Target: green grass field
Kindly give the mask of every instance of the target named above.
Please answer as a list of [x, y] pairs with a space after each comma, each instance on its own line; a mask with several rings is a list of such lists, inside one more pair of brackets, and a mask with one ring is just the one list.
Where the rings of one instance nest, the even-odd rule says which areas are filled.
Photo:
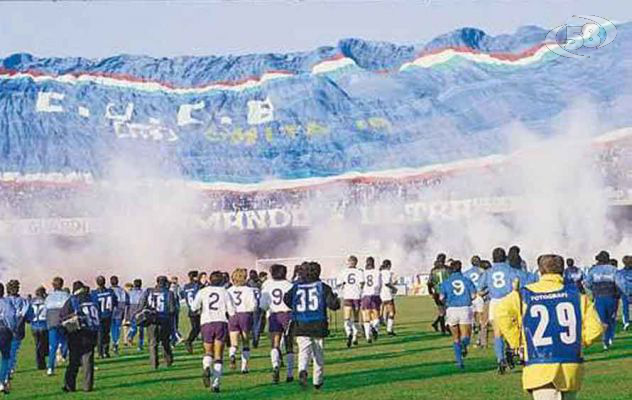
[[[150, 370], [146, 353], [136, 353], [135, 349], [125, 347], [122, 356], [104, 361], [97, 361], [95, 392], [89, 393], [63, 394], [61, 390], [64, 368], [58, 369], [56, 376], [46, 377], [44, 373], [35, 369], [32, 338], [29, 333], [20, 354], [17, 374], [14, 379], [10, 398], [17, 399], [94, 398], [103, 399], [196, 399], [213, 397], [231, 399], [304, 399], [306, 394], [325, 399], [353, 399], [357, 400], [380, 399], [471, 399], [500, 400], [529, 398], [521, 391], [520, 368], [505, 376], [497, 376], [494, 370], [495, 362], [492, 349], [482, 350], [472, 348], [466, 362], [466, 371], [460, 371], [454, 365], [450, 338], [433, 333], [429, 325], [434, 316], [433, 306], [429, 298], [398, 298], [397, 338], [382, 336], [376, 344], [368, 345], [361, 341], [360, 346], [349, 350], [344, 346], [340, 315], [337, 332], [326, 342], [325, 386], [319, 394], [310, 389], [304, 392], [296, 383], [271, 385], [268, 339], [262, 338], [262, 345], [252, 353], [251, 374], [243, 376], [237, 372], [225, 371], [222, 383], [222, 394], [213, 394], [203, 388], [201, 381], [201, 344], [197, 344], [194, 356], [186, 354], [182, 346], [177, 346], [175, 364], [170, 368], [162, 367], [156, 371]], [[619, 332], [613, 348], [604, 353], [598, 343], [587, 351], [586, 376], [580, 398], [598, 400], [632, 399], [632, 333]], [[186, 317], [182, 316], [182, 332], [188, 331]]]

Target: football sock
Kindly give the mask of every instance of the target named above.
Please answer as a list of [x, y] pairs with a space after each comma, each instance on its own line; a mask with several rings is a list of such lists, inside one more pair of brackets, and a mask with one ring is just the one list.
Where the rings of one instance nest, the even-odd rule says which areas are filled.
[[365, 336], [368, 341], [371, 337], [371, 330], [370, 323], [366, 322], [364, 322], [364, 326]]
[[372, 326], [375, 330], [379, 330], [380, 320], [378, 319], [374, 319], [372, 322]]
[[462, 355], [462, 351], [461, 342], [454, 342], [453, 345], [454, 352], [456, 361], [458, 365], [461, 365], [463, 362]]
[[273, 369], [274, 368], [279, 368], [280, 364], [280, 353], [279, 349], [275, 348], [272, 348], [270, 352], [270, 356]]
[[212, 383], [213, 387], [219, 387], [220, 379], [222, 375], [222, 371], [223, 367], [222, 362], [215, 362], [213, 368], [213, 381]]
[[229, 357], [233, 358], [234, 357], [236, 356], [237, 348], [236, 346], [231, 346], [229, 349]]
[[356, 324], [352, 322], [351, 327], [352, 325], [352, 334], [355, 339], [357, 336], [358, 330]]
[[248, 347], [244, 347], [242, 350], [241, 357], [241, 370], [244, 371], [248, 369], [248, 363], [250, 356], [250, 350]]
[[470, 344], [470, 337], [468, 336], [466, 336], [461, 339], [461, 343], [464, 348], [467, 348]]
[[498, 362], [504, 361], [505, 357], [504, 346], [504, 340], [501, 338], [495, 338], [494, 341], [494, 349], [496, 357]]
[[289, 377], [293, 377], [294, 365], [294, 359], [295, 361], [294, 354], [292, 353], [287, 353], [286, 355], [287, 375]]
[[205, 355], [202, 360], [203, 369], [210, 368], [208, 369], [212, 368], [213, 360], [213, 358], [209, 355]]
[[346, 335], [346, 336], [350, 336], [352, 334], [353, 328], [353, 323], [350, 321], [352, 320], [345, 320], [344, 323], [344, 327]]
[[386, 322], [387, 324], [387, 330], [388, 332], [392, 332], [393, 331], [394, 319], [389, 317]]

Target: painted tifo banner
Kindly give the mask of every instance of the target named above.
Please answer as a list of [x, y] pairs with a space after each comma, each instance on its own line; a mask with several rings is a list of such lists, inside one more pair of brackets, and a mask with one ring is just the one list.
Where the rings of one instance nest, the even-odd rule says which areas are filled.
[[[632, 55], [632, 43], [626, 38], [632, 24], [619, 25], [619, 39], [592, 55], [589, 61], [560, 57], [546, 44], [546, 30], [534, 27], [521, 28], [512, 35], [490, 36], [479, 30], [468, 28], [445, 34], [421, 46], [404, 46], [350, 39], [309, 52], [288, 54], [158, 59], [140, 56], [116, 56], [105, 59], [62, 58], [46, 59], [20, 53], [0, 60], [0, 128], [0, 172], [23, 174], [88, 174], [98, 180], [105, 175], [114, 157], [127, 157], [139, 164], [158, 164], [165, 179], [172, 176], [198, 182], [257, 183], [272, 179], [288, 182], [304, 178], [335, 177], [354, 172], [373, 172], [401, 168], [411, 168], [498, 153], [502, 142], [500, 127], [516, 119], [535, 129], [545, 128], [578, 94], [591, 93], [612, 105], [630, 95], [630, 85], [615, 84], [617, 77], [626, 75], [625, 62], [617, 62]], [[613, 116], [605, 115], [614, 127], [632, 126], [632, 114], [612, 111]], [[581, 77], [569, 84], [568, 76]]]

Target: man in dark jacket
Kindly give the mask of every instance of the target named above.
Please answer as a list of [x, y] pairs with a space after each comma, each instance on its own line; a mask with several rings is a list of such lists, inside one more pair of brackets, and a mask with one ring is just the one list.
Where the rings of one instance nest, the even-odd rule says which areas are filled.
[[60, 319], [65, 322], [77, 315], [79, 323], [78, 329], [67, 333], [69, 352], [69, 364], [66, 370], [64, 384], [62, 388], [64, 392], [76, 392], [76, 380], [80, 366], [84, 371], [83, 390], [89, 392], [93, 390], [94, 382], [94, 350], [97, 343], [97, 338], [100, 324], [99, 309], [93, 298], [90, 294], [89, 289], [80, 280], [73, 283], [71, 296], [65, 303], [60, 312]]
[[198, 271], [191, 271], [188, 273], [189, 283], [185, 284], [182, 290], [182, 297], [184, 297], [187, 307], [191, 330], [185, 342], [186, 349], [189, 354], [193, 354], [193, 342], [196, 340], [200, 333], [200, 311], [195, 312], [191, 311], [191, 305], [201, 287], [197, 279], [198, 277]]
[[299, 349], [298, 363], [299, 367], [299, 383], [306, 388], [308, 375], [307, 370], [310, 360], [313, 359], [314, 370], [313, 379], [314, 387], [318, 390], [323, 386], [324, 351], [324, 338], [329, 335], [327, 309], [337, 311], [340, 307], [340, 301], [330, 286], [320, 280], [321, 267], [317, 262], [303, 263], [299, 271], [299, 281], [284, 295], [284, 301], [287, 306], [292, 309], [292, 316], [291, 335], [296, 338]]
[[147, 332], [149, 344], [150, 362], [153, 368], [157, 369], [159, 365], [159, 360], [158, 347], [160, 343], [164, 350], [164, 354], [166, 365], [170, 367], [173, 362], [173, 354], [170, 341], [177, 308], [175, 293], [169, 289], [169, 279], [165, 276], [159, 276], [157, 279], [157, 284], [155, 288], [147, 290], [143, 297], [141, 309], [152, 309], [155, 313], [155, 320], [150, 323], [147, 327]]
[[99, 275], [96, 279], [97, 289], [92, 292], [93, 301], [99, 306], [100, 326], [98, 340], [98, 352], [99, 358], [110, 358], [109, 347], [110, 349], [111, 330], [112, 320], [114, 311], [118, 306], [118, 300], [114, 291], [110, 288], [106, 288], [106, 282], [105, 277]]

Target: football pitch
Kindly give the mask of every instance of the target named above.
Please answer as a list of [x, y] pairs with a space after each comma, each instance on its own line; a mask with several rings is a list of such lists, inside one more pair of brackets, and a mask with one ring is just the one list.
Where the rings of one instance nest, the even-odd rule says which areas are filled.
[[[506, 376], [496, 376], [493, 350], [472, 348], [466, 360], [466, 368], [463, 372], [454, 365], [451, 340], [432, 331], [430, 324], [434, 316], [434, 307], [429, 297], [398, 297], [397, 302], [396, 337], [381, 336], [378, 342], [368, 346], [362, 339], [358, 347], [347, 349], [343, 339], [341, 314], [339, 312], [336, 331], [333, 316], [331, 327], [334, 335], [326, 341], [325, 362], [325, 385], [319, 393], [310, 388], [302, 391], [297, 382], [272, 385], [268, 338], [264, 336], [258, 349], [253, 350], [249, 375], [243, 375], [226, 367], [222, 383], [222, 393], [214, 394], [203, 388], [201, 380], [201, 344], [197, 341], [194, 355], [188, 355], [182, 346], [177, 346], [174, 366], [153, 371], [149, 366], [147, 353], [137, 353], [135, 348], [122, 348], [122, 355], [103, 361], [97, 360], [94, 392], [66, 394], [61, 392], [64, 367], [59, 368], [54, 377], [46, 377], [44, 372], [35, 369], [33, 342], [29, 331], [20, 353], [18, 371], [12, 383], [11, 399], [23, 399], [91, 398], [98, 399], [190, 399], [213, 398], [238, 399], [304, 399], [312, 396], [323, 399], [381, 400], [392, 399], [482, 399], [487, 400], [528, 399], [521, 389], [520, 366]], [[619, 331], [613, 348], [605, 353], [598, 342], [586, 352], [586, 374], [580, 399], [632, 399], [632, 333]], [[188, 320], [183, 313], [181, 317], [181, 332], [188, 332]]]

